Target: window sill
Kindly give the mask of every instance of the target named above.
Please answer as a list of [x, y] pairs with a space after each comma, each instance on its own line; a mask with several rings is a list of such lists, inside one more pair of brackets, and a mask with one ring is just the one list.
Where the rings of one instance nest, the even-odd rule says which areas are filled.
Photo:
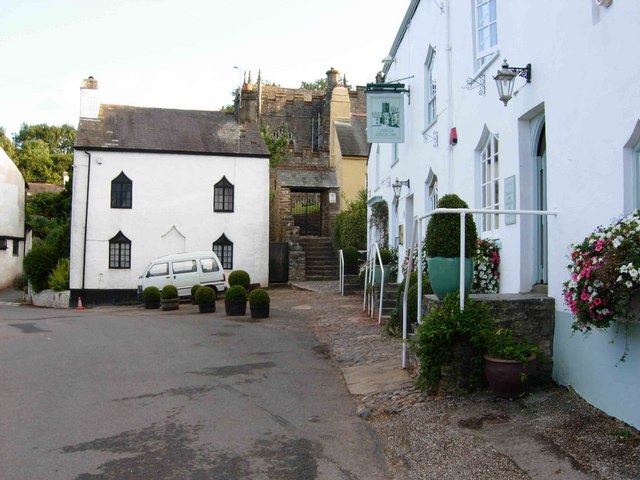
[[438, 120], [436, 116], [436, 119], [427, 125], [421, 133], [424, 137], [425, 135], [425, 134], [437, 124], [437, 120]]
[[[471, 78], [476, 81], [478, 77], [486, 72], [500, 55], [500, 51], [498, 50], [497, 50], [493, 53], [489, 55], [491, 55], [487, 62], [480, 67], [479, 69], [475, 70], [475, 72]], [[474, 62], [475, 64], [475, 59]]]
[[391, 167], [392, 169], [397, 163], [398, 165], [399, 159], [400, 158], [396, 159], [396, 160], [392, 162]]

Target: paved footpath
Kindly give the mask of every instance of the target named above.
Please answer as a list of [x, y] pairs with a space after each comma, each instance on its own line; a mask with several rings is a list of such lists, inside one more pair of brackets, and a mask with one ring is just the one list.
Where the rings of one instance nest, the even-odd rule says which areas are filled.
[[631, 480], [640, 478], [640, 435], [637, 430], [604, 414], [586, 403], [571, 390], [555, 386], [533, 390], [528, 397], [513, 401], [496, 399], [487, 391], [456, 397], [432, 397], [414, 388], [409, 374], [401, 368], [402, 340], [387, 335], [379, 324], [362, 312], [362, 295], [340, 296], [337, 292], [337, 282], [303, 282], [293, 286], [320, 293], [313, 307], [317, 316], [317, 336], [326, 346], [326, 351], [337, 363], [348, 387], [358, 403], [357, 414], [379, 431], [385, 446], [385, 453], [395, 479], [465, 480], [560, 479], [564, 480], [607, 479]]

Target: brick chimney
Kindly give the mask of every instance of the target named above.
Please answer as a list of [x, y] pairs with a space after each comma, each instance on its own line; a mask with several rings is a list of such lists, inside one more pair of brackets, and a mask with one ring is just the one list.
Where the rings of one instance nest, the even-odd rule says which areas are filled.
[[239, 122], [256, 122], [258, 114], [259, 92], [254, 86], [251, 80], [251, 75], [249, 72], [249, 79], [243, 83], [242, 90], [240, 93], [239, 118]]
[[338, 85], [338, 76], [340, 72], [335, 69], [332, 66], [331, 69], [326, 72], [327, 78], [327, 89], [329, 92], [333, 90], [334, 87]]
[[84, 79], [80, 88], [81, 95], [80, 96], [80, 118], [98, 118], [100, 103], [98, 91], [98, 81], [91, 76], [86, 79]]

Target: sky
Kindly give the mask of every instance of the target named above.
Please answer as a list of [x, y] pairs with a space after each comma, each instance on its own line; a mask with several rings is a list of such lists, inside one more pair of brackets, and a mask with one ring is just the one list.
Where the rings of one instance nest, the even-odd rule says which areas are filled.
[[350, 85], [362, 85], [373, 81], [391, 47], [410, 0], [41, 0], [0, 0], [0, 125], [10, 135], [18, 132], [22, 123], [60, 125], [67, 123], [78, 127], [80, 84], [90, 75], [98, 79], [101, 103], [169, 108], [215, 110], [233, 102], [231, 93], [238, 85], [244, 72], [252, 71], [254, 82], [260, 69], [263, 79], [285, 87], [298, 88], [301, 82], [323, 78], [331, 66], [345, 75]]

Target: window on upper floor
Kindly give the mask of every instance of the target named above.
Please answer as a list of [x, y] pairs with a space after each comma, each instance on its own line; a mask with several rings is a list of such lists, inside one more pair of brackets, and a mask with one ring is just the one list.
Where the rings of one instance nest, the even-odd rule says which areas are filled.
[[111, 208], [132, 209], [132, 182], [122, 171], [111, 183]]
[[5, 238], [0, 238], [0, 250], [6, 250], [7, 248], [7, 239]]
[[[480, 154], [480, 198], [481, 208], [487, 210], [499, 209], [499, 142], [496, 135], [490, 135]], [[499, 228], [499, 215], [482, 214], [482, 232], [490, 231]]]
[[436, 54], [435, 50], [430, 46], [425, 65], [425, 127], [428, 127], [437, 120], [436, 99], [437, 87], [436, 89], [435, 69], [434, 71]]
[[474, 0], [474, 36], [476, 69], [480, 68], [492, 59], [498, 48], [496, 0]]
[[225, 234], [222, 234], [213, 244], [212, 248], [214, 252], [220, 261], [224, 269], [229, 270], [233, 269], [233, 243], [227, 238]]
[[12, 252], [13, 256], [19, 256], [19, 249], [20, 241], [16, 239], [14, 239], [13, 242], [13, 250]]
[[214, 212], [234, 212], [234, 187], [224, 176], [219, 182], [214, 185]]
[[131, 242], [120, 230], [114, 237], [109, 240], [109, 269], [127, 269], [131, 268]]

